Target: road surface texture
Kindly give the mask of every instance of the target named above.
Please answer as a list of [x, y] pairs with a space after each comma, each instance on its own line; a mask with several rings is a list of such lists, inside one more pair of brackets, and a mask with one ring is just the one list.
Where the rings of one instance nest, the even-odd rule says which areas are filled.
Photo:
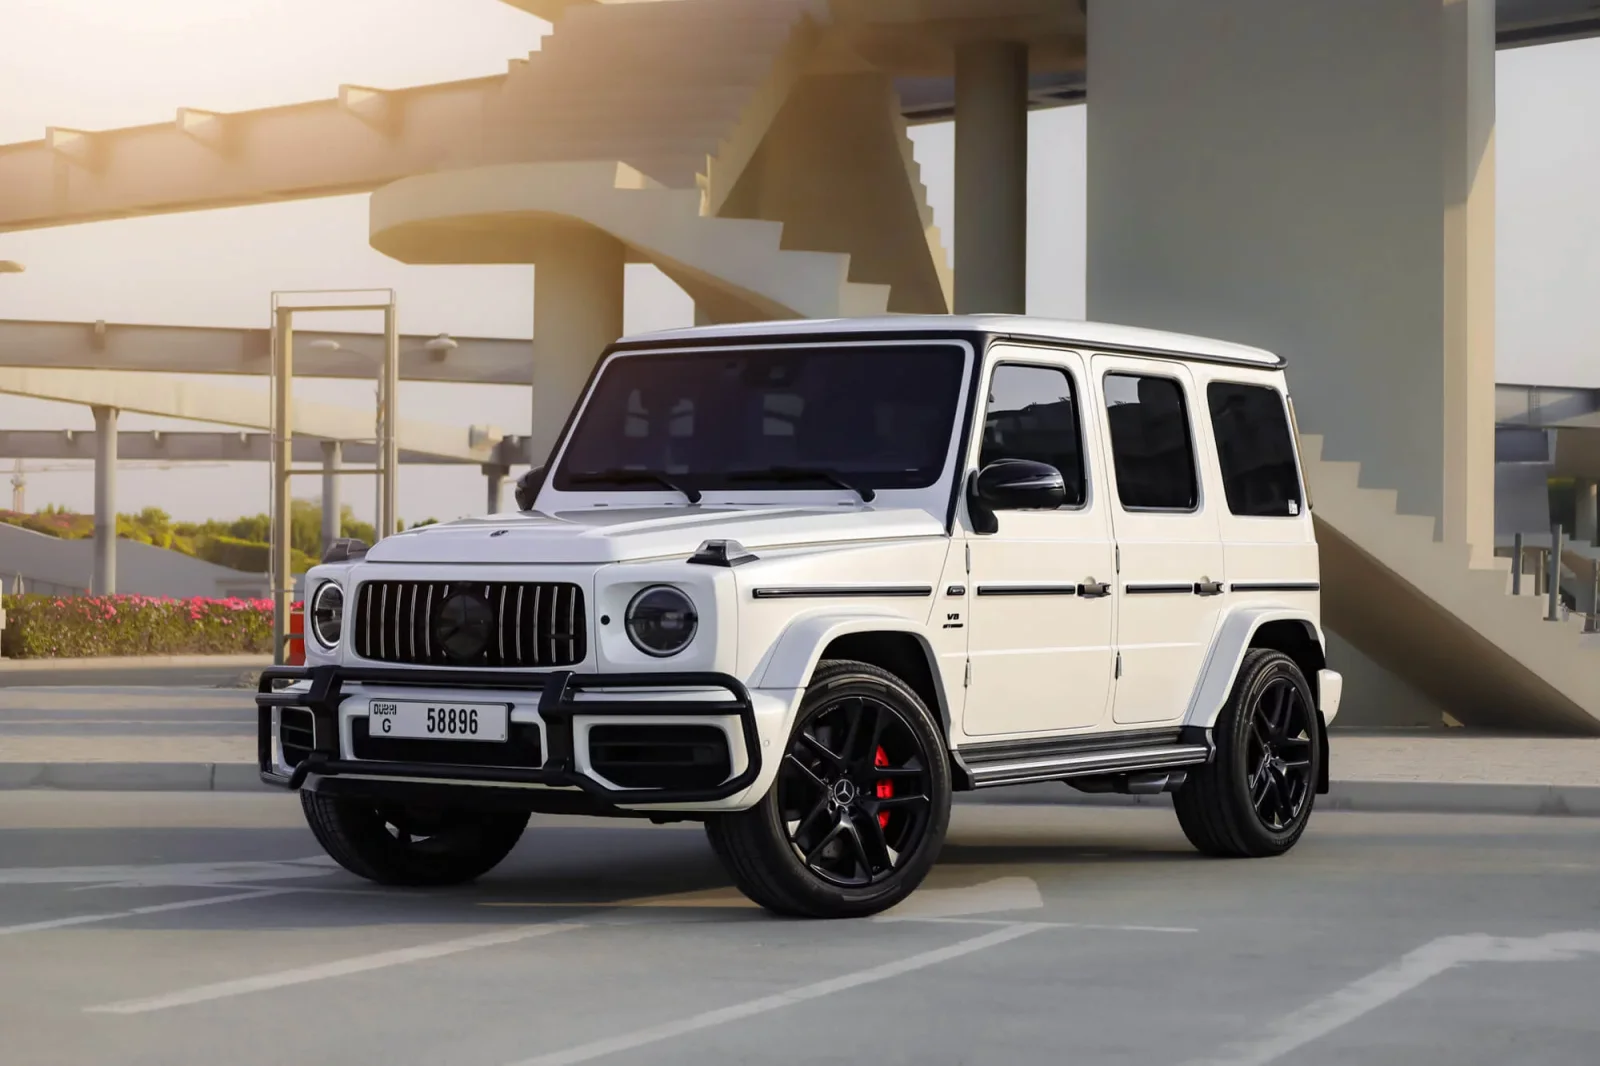
[[1195, 856], [1163, 809], [962, 805], [943, 859], [919, 894], [882, 920], [825, 923], [771, 919], [730, 890], [697, 827], [538, 819], [508, 862], [474, 886], [445, 891], [379, 890], [326, 864], [288, 795], [25, 792], [0, 795], [0, 1058], [7, 1066], [339, 1064], [699, 1066], [710, 1063], [1011, 1064], [1109, 1063], [1481, 1066], [1593, 1063], [1600, 1038], [1600, 820], [1323, 812], [1296, 851], [1281, 860], [1213, 861]]

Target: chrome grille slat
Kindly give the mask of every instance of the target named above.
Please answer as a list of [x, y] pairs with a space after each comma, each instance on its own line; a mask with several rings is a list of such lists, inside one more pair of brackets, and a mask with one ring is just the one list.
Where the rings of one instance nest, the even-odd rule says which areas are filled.
[[505, 665], [507, 659], [505, 645], [506, 626], [505, 621], [505, 609], [508, 590], [506, 586], [499, 586], [498, 595], [496, 638], [498, 654], [498, 661], [496, 665]]
[[415, 661], [417, 657], [417, 601], [420, 585], [413, 583], [411, 587], [409, 621], [407, 626], [410, 646], [410, 657]]
[[515, 612], [514, 616], [515, 622], [514, 643], [517, 665], [522, 665], [524, 661], [522, 646], [522, 609], [526, 585], [518, 585]]
[[[584, 597], [578, 585], [562, 582], [461, 582], [368, 581], [359, 587], [352, 645], [358, 655], [374, 661], [424, 665], [486, 668], [507, 667], [547, 668], [577, 665], [586, 655], [587, 638]], [[449, 597], [464, 591], [482, 598], [487, 608], [489, 631], [483, 652], [472, 661], [452, 660], [433, 636], [437, 612]]]
[[432, 583], [428, 583], [424, 586], [427, 590], [426, 599], [424, 608], [423, 631], [424, 652], [423, 661], [429, 663], [433, 662], [432, 633], [432, 608], [434, 596]]
[[576, 648], [577, 634], [577, 590], [574, 586], [569, 593], [566, 621], [567, 627], [567, 641], [566, 656], [569, 660]]
[[540, 652], [538, 637], [538, 620], [543, 587], [535, 585], [532, 608], [530, 616], [530, 630], [531, 656], [533, 665], [538, 666], [545, 665]]

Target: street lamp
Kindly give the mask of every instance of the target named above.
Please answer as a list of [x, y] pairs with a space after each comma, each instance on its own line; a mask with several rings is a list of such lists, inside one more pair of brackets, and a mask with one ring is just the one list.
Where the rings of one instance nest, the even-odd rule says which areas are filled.
[[21, 273], [25, 271], [24, 265], [18, 262], [10, 260], [0, 260], [0, 274], [10, 274]]

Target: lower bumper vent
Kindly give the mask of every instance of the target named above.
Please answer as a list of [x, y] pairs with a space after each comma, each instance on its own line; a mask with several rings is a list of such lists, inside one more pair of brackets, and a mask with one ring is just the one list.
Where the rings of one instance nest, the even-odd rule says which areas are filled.
[[700, 725], [595, 725], [588, 731], [590, 763], [595, 772], [617, 785], [625, 788], [710, 789], [731, 777], [731, 756], [726, 734], [717, 727]]

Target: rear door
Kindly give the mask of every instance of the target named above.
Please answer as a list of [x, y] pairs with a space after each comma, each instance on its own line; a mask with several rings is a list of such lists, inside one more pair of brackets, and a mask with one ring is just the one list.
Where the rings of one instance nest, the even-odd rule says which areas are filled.
[[1227, 588], [1214, 479], [1197, 443], [1202, 439], [1204, 402], [1186, 365], [1172, 361], [1096, 354], [1090, 365], [1106, 426], [1106, 443], [1110, 455], [1111, 511], [1119, 562], [1118, 580], [1120, 595], [1116, 638], [1119, 676], [1115, 687], [1112, 718], [1119, 726], [1175, 722], [1184, 714], [1219, 622]]

